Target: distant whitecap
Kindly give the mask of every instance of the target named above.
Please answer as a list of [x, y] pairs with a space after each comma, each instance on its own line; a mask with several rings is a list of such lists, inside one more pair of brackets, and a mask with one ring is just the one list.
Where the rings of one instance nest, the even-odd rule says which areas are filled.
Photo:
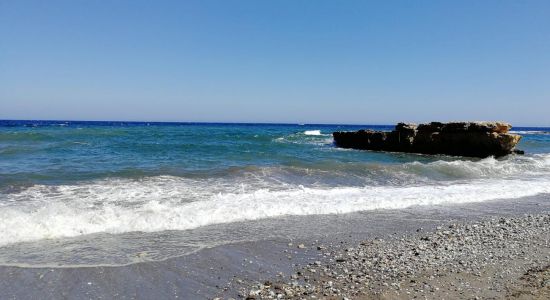
[[311, 135], [315, 136], [322, 135], [320, 130], [308, 130], [303, 132], [305, 133], [303, 134], [307, 135]]

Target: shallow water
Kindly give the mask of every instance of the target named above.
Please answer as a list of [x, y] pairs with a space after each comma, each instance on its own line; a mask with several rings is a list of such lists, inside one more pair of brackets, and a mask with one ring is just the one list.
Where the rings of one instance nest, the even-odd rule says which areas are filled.
[[[216, 243], [240, 241], [243, 237], [241, 233], [251, 221], [261, 221], [264, 234], [260, 238], [269, 238], [270, 226], [284, 226], [285, 220], [307, 215], [342, 214], [379, 209], [389, 209], [527, 197], [550, 193], [550, 128], [513, 128], [524, 137], [519, 146], [527, 155], [480, 159], [375, 152], [340, 149], [333, 146], [331, 133], [336, 130], [357, 130], [363, 128], [390, 130], [389, 126], [301, 125], [84, 122], [26, 121], [0, 121], [0, 248], [4, 254], [0, 256], [0, 263], [25, 265], [40, 264], [126, 264], [141, 260], [140, 253], [148, 253], [147, 259], [162, 259], [172, 255], [189, 253]], [[202, 229], [216, 227], [207, 234], [199, 234]]]

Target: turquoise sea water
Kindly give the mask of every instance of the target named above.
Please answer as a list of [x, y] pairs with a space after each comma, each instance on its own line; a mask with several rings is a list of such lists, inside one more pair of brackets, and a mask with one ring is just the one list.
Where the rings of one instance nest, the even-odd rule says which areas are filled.
[[[365, 129], [390, 130], [392, 126], [257, 124], [143, 123], [112, 122], [0, 121], [0, 248], [7, 252], [35, 247], [44, 242], [72, 243], [75, 239], [106, 233], [112, 238], [136, 233], [191, 232], [206, 226], [305, 215], [338, 214], [376, 209], [402, 208], [412, 206], [483, 201], [505, 198], [517, 198], [550, 192], [550, 128], [512, 128], [524, 137], [518, 148], [526, 151], [526, 155], [479, 159], [348, 150], [334, 147], [331, 135], [332, 131]], [[0, 258], [5, 263], [25, 261], [12, 254]], [[28, 255], [41, 256], [39, 250]]]

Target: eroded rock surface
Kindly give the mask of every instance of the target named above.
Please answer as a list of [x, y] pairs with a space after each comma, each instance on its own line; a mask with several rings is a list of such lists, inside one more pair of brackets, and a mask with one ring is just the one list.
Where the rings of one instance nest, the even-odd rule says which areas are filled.
[[419, 125], [414, 124], [398, 123], [393, 131], [389, 132], [382, 131], [362, 130], [354, 132], [334, 132], [333, 135], [336, 145], [341, 147], [358, 149], [382, 151], [405, 152], [429, 154], [440, 154], [476, 157], [503, 156], [512, 153], [515, 147], [520, 140], [521, 136], [508, 133], [512, 126], [503, 122], [452, 122], [448, 123], [433, 122]]

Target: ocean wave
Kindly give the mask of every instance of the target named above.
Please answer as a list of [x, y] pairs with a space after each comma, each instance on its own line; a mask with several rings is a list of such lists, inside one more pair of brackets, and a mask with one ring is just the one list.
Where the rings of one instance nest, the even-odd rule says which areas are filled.
[[271, 141], [278, 142], [288, 143], [295, 144], [300, 144], [321, 145], [328, 145], [333, 143], [333, 139], [331, 134], [325, 134], [320, 131], [322, 130], [307, 130], [303, 132], [290, 134], [282, 137], [275, 138]]
[[3, 199], [0, 209], [0, 245], [35, 240], [77, 236], [96, 233], [154, 232], [168, 230], [186, 230], [208, 225], [261, 219], [292, 215], [340, 214], [378, 209], [398, 209], [418, 205], [430, 205], [473, 202], [530, 196], [550, 192], [550, 178], [545, 177], [526, 179], [489, 179], [411, 186], [378, 186], [321, 188], [297, 186], [287, 186], [284, 190], [256, 189], [234, 186], [228, 190], [222, 186], [217, 187], [211, 182], [192, 181], [170, 176], [156, 176], [137, 181], [125, 180], [107, 180], [77, 185], [47, 186], [38, 185], [16, 193], [0, 195]]
[[534, 131], [519, 130], [517, 131], [510, 131], [510, 133], [524, 135], [550, 135], [550, 131], [532, 130]]
[[31, 142], [46, 141], [50, 140], [54, 137], [49, 134], [30, 131], [9, 131], [7, 132], [0, 132], [0, 142]]
[[550, 154], [535, 154], [531, 155], [515, 155], [509, 156], [503, 159], [497, 159], [490, 157], [479, 160], [452, 160], [448, 161], [440, 160], [434, 162], [426, 163], [416, 162], [406, 163], [398, 167], [406, 171], [415, 173], [428, 175], [432, 173], [436, 173], [445, 177], [462, 178], [475, 178], [498, 177], [520, 175], [531, 175], [550, 174]]
[[306, 135], [318, 136], [322, 135], [320, 130], [307, 130], [302, 133]]
[[[429, 161], [417, 161], [405, 163], [383, 163], [376, 161], [345, 163], [340, 161], [326, 160], [311, 162], [293, 162], [293, 166], [266, 166], [251, 168], [232, 168], [232, 175], [248, 173], [252, 175], [256, 174], [264, 179], [269, 178], [277, 178], [282, 181], [287, 179], [286, 183], [298, 182], [303, 183], [314, 182], [330, 184], [336, 182], [355, 182], [359, 184], [378, 185], [386, 185], [390, 184], [399, 185], [439, 182], [453, 180], [466, 180], [496, 178], [512, 179], [542, 176], [550, 176], [550, 154], [535, 154], [531, 155], [513, 155], [503, 158], [497, 158], [491, 157], [483, 159], [461, 159]], [[223, 176], [228, 173], [224, 171], [216, 174]], [[428, 159], [427, 157], [419, 156], [419, 159]]]

